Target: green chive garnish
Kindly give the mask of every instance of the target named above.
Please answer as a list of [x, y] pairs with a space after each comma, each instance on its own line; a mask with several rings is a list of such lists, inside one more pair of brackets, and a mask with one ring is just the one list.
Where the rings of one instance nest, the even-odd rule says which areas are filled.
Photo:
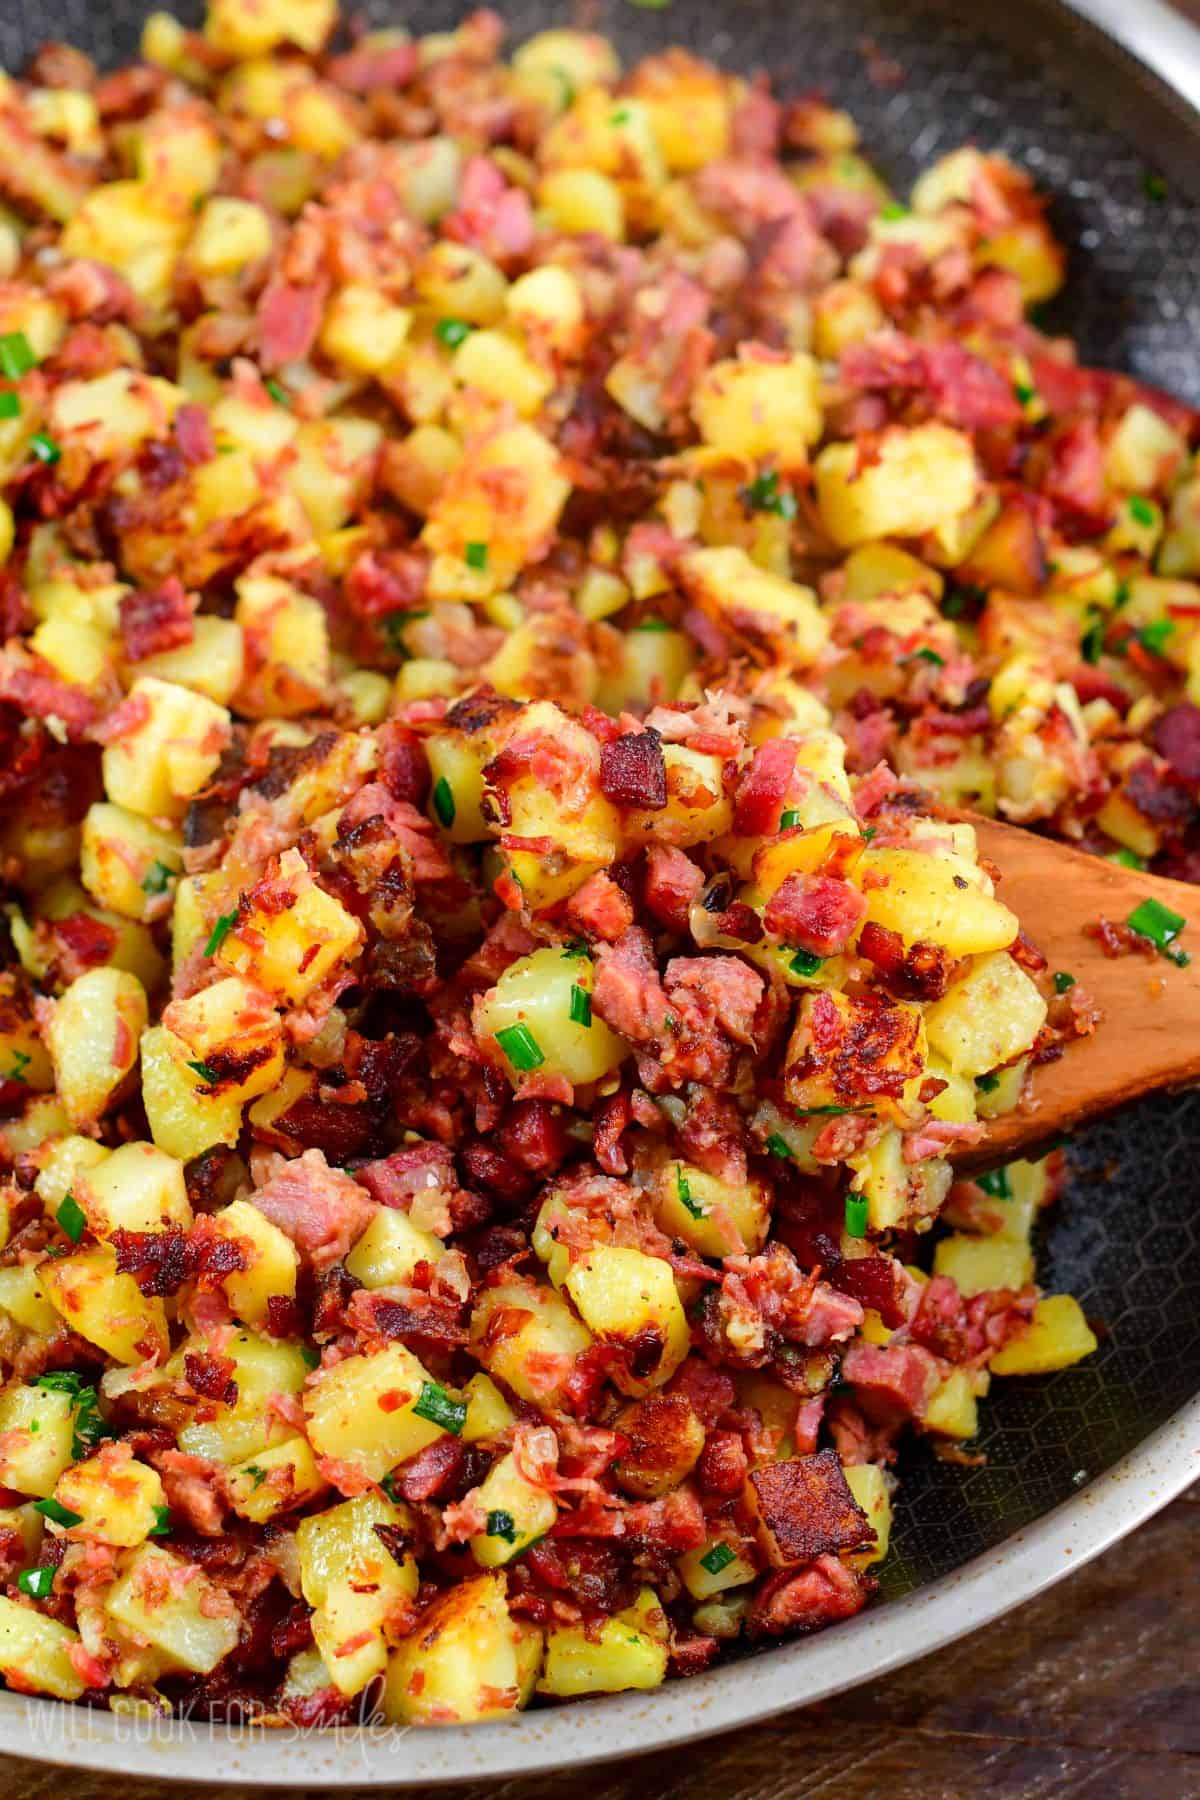
[[976, 1078], [975, 1085], [984, 1094], [993, 1092], [999, 1087], [999, 1075], [989, 1073]]
[[500, 1538], [509, 1543], [514, 1543], [517, 1535], [513, 1516], [507, 1511], [500, 1508], [488, 1512], [486, 1522], [486, 1535]]
[[693, 1219], [700, 1220], [705, 1216], [703, 1210], [692, 1198], [689, 1180], [682, 1167], [678, 1167], [676, 1177], [677, 1195], [680, 1202]]
[[17, 1576], [17, 1586], [20, 1591], [36, 1599], [44, 1599], [50, 1596], [54, 1586], [55, 1572], [54, 1567], [41, 1567], [22, 1570]]
[[37, 432], [32, 435], [29, 441], [29, 449], [36, 458], [46, 466], [52, 466], [60, 460], [62, 452], [53, 439], [43, 432]]
[[791, 1158], [792, 1152], [786, 1140], [779, 1133], [771, 1133], [766, 1140], [766, 1148], [770, 1154], [782, 1160]]
[[174, 872], [168, 866], [156, 860], [141, 881], [141, 889], [150, 896], [165, 893]]
[[747, 505], [753, 511], [770, 513], [788, 520], [795, 518], [797, 511], [797, 500], [790, 490], [780, 488], [779, 474], [771, 470], [759, 476], [743, 490]]
[[564, 959], [582, 959], [591, 960], [591, 955], [589, 947], [586, 941], [582, 939], [575, 939], [567, 943], [562, 949], [562, 955]]
[[627, 108], [618, 108], [610, 114], [609, 121], [610, 125], [617, 127], [625, 125], [629, 123], [631, 115]]
[[1076, 983], [1076, 977], [1068, 971], [1059, 971], [1054, 974], [1053, 983], [1056, 994], [1061, 995], [1070, 990]]
[[2, 390], [0, 394], [0, 418], [9, 420], [19, 417], [21, 413], [21, 403], [19, 395], [10, 390]]
[[10, 380], [17, 380], [37, 366], [38, 360], [25, 334], [18, 331], [0, 335], [0, 374]]
[[945, 666], [945, 659], [936, 651], [929, 647], [921, 646], [906, 660], [921, 660], [940, 668]]
[[68, 1529], [82, 1522], [82, 1516], [51, 1497], [34, 1501], [34, 1509], [49, 1521]]
[[903, 204], [897, 201], [892, 201], [881, 207], [879, 215], [881, 220], [892, 222], [907, 217], [910, 210]]
[[17, 1050], [13, 1052], [14, 1062], [4, 1079], [23, 1085], [27, 1085], [27, 1080], [25, 1072], [28, 1068], [32, 1059], [30, 1054]]
[[210, 958], [216, 954], [230, 931], [237, 922], [239, 913], [237, 908], [229, 913], [220, 916], [214, 924], [205, 948], [205, 956]]
[[48, 1390], [66, 1393], [73, 1397], [78, 1396], [84, 1384], [80, 1376], [72, 1370], [57, 1370], [42, 1375], [37, 1378], [35, 1385]]
[[456, 813], [456, 804], [452, 788], [446, 777], [439, 777], [433, 788], [432, 798], [434, 810], [443, 828], [448, 829], [454, 824]]
[[1134, 521], [1143, 527], [1152, 528], [1157, 524], [1159, 517], [1159, 510], [1154, 502], [1143, 496], [1135, 495], [1128, 499], [1128, 510]]
[[1122, 847], [1117, 850], [1108, 854], [1105, 859], [1125, 867], [1138, 870], [1143, 870], [1147, 868], [1147, 861], [1128, 848]]
[[1142, 627], [1137, 634], [1138, 641], [1145, 650], [1157, 656], [1163, 656], [1167, 642], [1174, 632], [1174, 621], [1169, 618], [1152, 622]]
[[1185, 951], [1173, 948], [1174, 941], [1187, 923], [1186, 919], [1155, 899], [1149, 897], [1137, 906], [1126, 921], [1128, 927], [1150, 942], [1165, 956], [1179, 966], [1187, 966], [1191, 959]]
[[273, 401], [281, 407], [290, 408], [291, 402], [291, 396], [288, 392], [277, 380], [271, 378], [264, 382], [264, 388]]
[[790, 971], [798, 975], [809, 976], [814, 975], [822, 966], [824, 959], [804, 950], [796, 950], [793, 955], [789, 964]]
[[1154, 172], [1150, 172], [1145, 175], [1143, 182], [1144, 191], [1148, 199], [1157, 204], [1165, 202], [1168, 192], [1167, 182], [1162, 175]]
[[488, 559], [488, 547], [486, 543], [478, 542], [470, 542], [465, 545], [465, 559], [467, 566], [474, 570], [481, 571], [487, 569]]
[[1007, 1168], [1002, 1167], [976, 1177], [976, 1184], [985, 1194], [998, 1199], [1012, 1199], [1012, 1192]]
[[434, 327], [435, 335], [443, 344], [452, 349], [459, 347], [470, 334], [473, 328], [469, 323], [460, 319], [449, 318], [439, 320]]
[[722, 1542], [714, 1545], [700, 1560], [700, 1565], [711, 1574], [715, 1575], [721, 1572], [736, 1560], [736, 1552], [726, 1543]]
[[1013, 385], [1014, 396], [1023, 407], [1029, 405], [1034, 399], [1036, 395], [1036, 389], [1032, 386], [1016, 380]]
[[853, 1194], [847, 1194], [845, 1201], [845, 1231], [847, 1236], [856, 1239], [864, 1238], [867, 1230], [869, 1211], [869, 1204], [866, 1198]]
[[1097, 664], [1105, 646], [1106, 625], [1103, 618], [1097, 618], [1088, 627], [1080, 639], [1080, 653], [1084, 661], [1093, 666]]
[[591, 996], [588, 990], [577, 984], [572, 984], [570, 995], [570, 1015], [571, 1021], [581, 1026], [590, 1028], [592, 1024], [592, 1013]]
[[216, 1086], [220, 1079], [219, 1074], [203, 1061], [189, 1061], [186, 1066], [199, 1076], [209, 1087]]
[[67, 1193], [56, 1211], [56, 1218], [60, 1227], [73, 1243], [79, 1243], [87, 1224], [86, 1215], [71, 1193]]
[[675, 629], [666, 621], [657, 617], [645, 617], [630, 629], [642, 632], [665, 632]]
[[544, 1055], [534, 1036], [527, 1026], [523, 1023], [503, 1028], [496, 1033], [496, 1041], [504, 1054], [514, 1068], [524, 1072], [529, 1072], [539, 1067], [545, 1060]]
[[780, 830], [792, 829], [800, 824], [800, 813], [798, 809], [787, 809], [782, 813], [780, 821]]
[[870, 1111], [871, 1107], [853, 1107], [837, 1104], [831, 1104], [797, 1110], [797, 1116], [802, 1118], [820, 1116], [839, 1116]]
[[412, 1409], [414, 1414], [435, 1424], [455, 1436], [461, 1435], [467, 1414], [467, 1403], [453, 1399], [438, 1382], [427, 1381], [422, 1384], [419, 1396]]
[[171, 1529], [170, 1507], [166, 1505], [155, 1505], [153, 1509], [155, 1517], [155, 1523], [147, 1535], [153, 1537], [160, 1537], [168, 1535]]

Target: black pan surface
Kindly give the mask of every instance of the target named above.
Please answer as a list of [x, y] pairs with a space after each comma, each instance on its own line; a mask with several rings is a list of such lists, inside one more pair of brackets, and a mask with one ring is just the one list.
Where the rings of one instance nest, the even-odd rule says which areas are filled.
[[[1200, 402], [1200, 221], [1192, 197], [1200, 191], [1200, 119], [1122, 51], [1053, 0], [1008, 0], [981, 20], [973, 7], [885, 0], [678, 0], [659, 11], [612, 0], [586, 11], [586, 22], [610, 34], [630, 58], [675, 42], [745, 71], [767, 68], [784, 96], [818, 89], [855, 114], [868, 152], [901, 190], [930, 161], [966, 140], [1009, 152], [1052, 197], [1054, 223], [1071, 248], [1071, 276], [1048, 321], [1079, 339], [1084, 360], [1120, 368]], [[1042, 1515], [1117, 1461], [1200, 1389], [1200, 1096], [1160, 1100], [1086, 1134], [1071, 1147], [1072, 1181], [1046, 1230], [1039, 1275], [1047, 1289], [1072, 1291], [1104, 1333], [1100, 1353], [1078, 1368], [1041, 1380], [998, 1382], [985, 1408], [980, 1467], [952, 1467], [917, 1449], [908, 1461], [883, 1585], [901, 1594], [946, 1574]], [[135, 55], [144, 10], [138, 0], [44, 0], [35, 8], [8, 7], [0, 21], [0, 64], [17, 72], [40, 42], [51, 36], [85, 47], [107, 66]], [[467, 8], [450, 0], [417, 0], [402, 10], [385, 0], [360, 8], [373, 24], [404, 24], [415, 32], [446, 28]], [[498, 0], [515, 42], [550, 23], [581, 23], [567, 8]], [[172, 8], [196, 22], [196, 6]], [[1119, 1049], [1120, 1020], [1108, 1025]]]

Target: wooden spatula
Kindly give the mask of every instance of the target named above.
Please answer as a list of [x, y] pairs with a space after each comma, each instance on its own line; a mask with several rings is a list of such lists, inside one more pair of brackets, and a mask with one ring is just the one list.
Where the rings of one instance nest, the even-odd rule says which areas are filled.
[[[1183, 1088], [1200, 1082], [1200, 888], [1141, 872], [1073, 849], [1017, 827], [975, 817], [979, 850], [1002, 872], [997, 894], [1019, 915], [1025, 933], [1049, 959], [1050, 970], [1067, 972], [1103, 1011], [1103, 1019], [1093, 1035], [1070, 1044], [1060, 1058], [1033, 1071], [1031, 1098], [1019, 1109], [990, 1123], [985, 1141], [955, 1156], [955, 1165], [965, 1173], [990, 1167], [1044, 1146], [1088, 1120], [1158, 1090]], [[1147, 899], [1153, 899], [1188, 921], [1169, 948], [1191, 954], [1189, 966], [1179, 967], [1162, 955], [1106, 957], [1097, 939], [1083, 930], [1102, 918], [1121, 924]]]

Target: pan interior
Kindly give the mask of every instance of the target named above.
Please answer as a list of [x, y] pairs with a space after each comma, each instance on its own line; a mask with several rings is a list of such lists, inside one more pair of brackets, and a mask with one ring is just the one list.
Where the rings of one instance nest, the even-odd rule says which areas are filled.
[[[1164, 86], [1054, 0], [1012, 0], [982, 31], [976, 9], [885, 0], [743, 0], [677, 0], [664, 11], [608, 0], [587, 17], [632, 57], [675, 42], [742, 70], [770, 69], [779, 94], [820, 90], [858, 120], [866, 150], [901, 189], [934, 158], [967, 140], [1009, 152], [1051, 197], [1055, 227], [1071, 248], [1071, 276], [1048, 321], [1079, 340], [1082, 359], [1122, 369], [1200, 402], [1200, 224], [1189, 194], [1198, 184], [1200, 124]], [[1071, 1148], [1072, 1178], [1045, 1231], [1038, 1274], [1049, 1291], [1072, 1291], [1103, 1330], [1102, 1349], [1092, 1360], [1051, 1379], [998, 1382], [983, 1410], [982, 1465], [959, 1468], [918, 1449], [908, 1457], [883, 1588], [902, 1594], [949, 1573], [1064, 1501], [1119, 1459], [1200, 1389], [1200, 1228], [1195, 1203], [1199, 1097], [1162, 1099], [1088, 1133]], [[0, 20], [0, 63], [15, 72], [46, 37], [78, 44], [108, 66], [135, 55], [144, 7], [136, 0], [43, 0], [39, 8], [6, 8]], [[385, 0], [369, 0], [363, 11], [374, 24], [402, 22], [415, 32], [445, 28], [462, 13], [453, 0], [416, 0], [400, 12]], [[501, 3], [515, 41], [550, 23], [574, 23], [569, 7]], [[1120, 1051], [1120, 1020], [1111, 1020], [1115, 1055]]]

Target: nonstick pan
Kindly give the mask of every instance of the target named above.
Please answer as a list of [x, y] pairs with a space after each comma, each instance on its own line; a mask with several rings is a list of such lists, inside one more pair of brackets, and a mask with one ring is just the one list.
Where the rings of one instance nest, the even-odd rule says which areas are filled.
[[[1039, 1271], [1047, 1288], [1070, 1290], [1106, 1329], [1098, 1356], [1052, 1378], [1001, 1383], [985, 1408], [980, 1467], [951, 1467], [918, 1448], [909, 1455], [878, 1604], [817, 1638], [762, 1652], [659, 1691], [532, 1711], [510, 1723], [467, 1730], [289, 1733], [114, 1718], [103, 1712], [0, 1694], [0, 1751], [162, 1778], [310, 1787], [431, 1783], [556, 1769], [681, 1742], [833, 1693], [918, 1656], [998, 1616], [1100, 1551], [1200, 1475], [1200, 1096], [1161, 1100], [1088, 1133], [1069, 1150], [1073, 1177], [1046, 1230]], [[985, 9], [942, 0], [678, 0], [662, 11], [611, 0], [587, 14], [630, 57], [677, 42], [743, 71], [768, 68], [783, 95], [820, 89], [859, 120], [867, 150], [901, 189], [933, 158], [967, 140], [1009, 152], [1051, 196], [1057, 233], [1072, 247], [1070, 279], [1048, 322], [1079, 339], [1084, 360], [1120, 367], [1200, 403], [1200, 113], [1200, 36], [1154, 0], [1014, 0]], [[36, 8], [9, 6], [0, 22], [0, 62], [16, 71], [47, 36], [73, 42], [109, 64], [135, 55], [142, 16], [140, 0], [45, 0]], [[452, 0], [417, 0], [400, 12], [387, 0], [367, 0], [370, 21], [441, 30], [463, 9]], [[567, 8], [497, 0], [515, 41], [548, 24], [573, 22]]]

